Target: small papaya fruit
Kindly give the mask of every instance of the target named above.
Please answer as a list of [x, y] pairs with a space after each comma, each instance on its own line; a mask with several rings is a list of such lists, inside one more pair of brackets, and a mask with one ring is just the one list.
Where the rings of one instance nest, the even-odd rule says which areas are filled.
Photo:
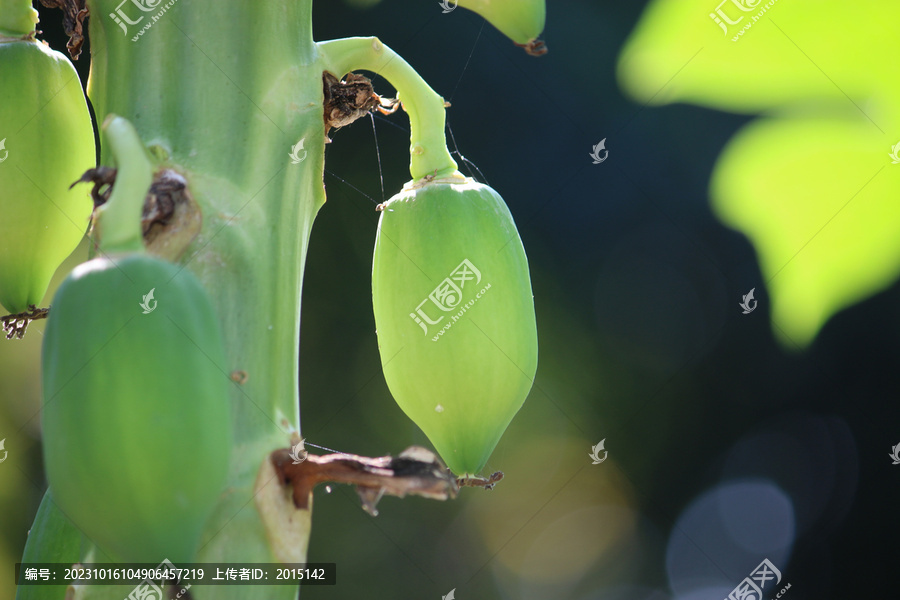
[[59, 286], [45, 332], [42, 354], [44, 460], [48, 479], [58, 506], [93, 541], [112, 558], [126, 562], [191, 561], [204, 525], [226, 484], [232, 441], [232, 429], [223, 344], [215, 313], [205, 289], [189, 271], [145, 254], [135, 253], [94, 259], [77, 267]]
[[95, 164], [95, 145], [91, 120], [78, 75], [66, 57], [26, 34], [21, 38], [0, 37], [0, 189], [0, 302], [10, 313], [20, 313], [41, 302], [53, 274], [66, 257], [73, 251], [86, 232], [93, 204], [85, 186], [68, 187]]
[[460, 476], [478, 474], [532, 387], [537, 365], [537, 333], [527, 258], [514, 221], [503, 199], [491, 188], [458, 175], [409, 185], [383, 205], [374, 251], [372, 279], [374, 315], [384, 375], [392, 395], [403, 411], [424, 431], [451, 470]]
[[546, 0], [458, 0], [458, 5], [477, 13], [486, 19], [501, 32], [517, 44], [526, 46], [534, 42], [544, 29], [546, 14]]

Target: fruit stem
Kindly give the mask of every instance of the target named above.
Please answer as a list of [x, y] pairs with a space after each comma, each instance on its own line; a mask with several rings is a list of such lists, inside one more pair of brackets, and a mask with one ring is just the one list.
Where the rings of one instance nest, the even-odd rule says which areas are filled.
[[30, 0], [0, 0], [0, 38], [6, 37], [11, 38], [21, 38], [33, 32], [38, 21], [38, 12], [33, 8]]
[[396, 88], [398, 97], [409, 116], [411, 130], [410, 157], [410, 173], [415, 181], [428, 175], [439, 177], [450, 175], [458, 169], [447, 148], [444, 131], [445, 121], [445, 102], [406, 61], [376, 37], [355, 37], [317, 43], [326, 69], [340, 77], [356, 69], [371, 71], [384, 77]]
[[118, 168], [115, 183], [111, 193], [110, 200], [99, 209], [99, 226], [101, 230], [100, 243], [101, 251], [107, 254], [123, 252], [144, 252], [141, 216], [146, 194], [152, 182], [152, 166], [147, 156], [139, 135], [130, 122], [121, 117], [110, 114], [104, 122], [102, 129]]

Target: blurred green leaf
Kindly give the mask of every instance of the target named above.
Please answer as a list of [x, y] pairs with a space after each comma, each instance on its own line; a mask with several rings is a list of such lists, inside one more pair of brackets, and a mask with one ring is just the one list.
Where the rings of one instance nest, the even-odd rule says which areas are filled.
[[[897, 24], [900, 20], [900, 4], [877, 2], [850, 4], [833, 0], [778, 0], [753, 24], [752, 19], [769, 2], [759, 2], [751, 12], [739, 11], [731, 0], [677, 0], [658, 0], [649, 6], [619, 56], [618, 75], [622, 87], [640, 101], [658, 105], [679, 101], [738, 112], [756, 112], [791, 102], [825, 99], [847, 102], [847, 97], [864, 100], [879, 88], [895, 92], [900, 86], [900, 61], [896, 60]], [[728, 34], [710, 17], [718, 8], [736, 24], [727, 26]], [[746, 24], [752, 24], [735, 42], [731, 41]]]
[[711, 188], [714, 210], [723, 222], [746, 233], [755, 246], [773, 299], [772, 316], [777, 332], [800, 346], [808, 344], [830, 315], [889, 286], [900, 271], [900, 171], [892, 162], [878, 132], [864, 122], [823, 118], [787, 119], [758, 120], [740, 132], [724, 150], [714, 171]]
[[838, 1], [661, 0], [651, 3], [618, 59], [621, 86], [641, 102], [657, 105], [680, 101], [737, 112], [768, 112], [774, 116], [747, 126], [729, 144], [716, 164], [711, 183], [712, 204], [722, 221], [748, 235], [755, 247], [773, 299], [772, 322], [783, 344], [805, 347], [833, 314], [891, 285], [900, 273], [900, 209], [896, 201], [900, 188], [900, 166], [893, 165], [888, 153], [900, 137], [900, 61], [894, 59], [900, 4], [870, 2], [852, 6]]

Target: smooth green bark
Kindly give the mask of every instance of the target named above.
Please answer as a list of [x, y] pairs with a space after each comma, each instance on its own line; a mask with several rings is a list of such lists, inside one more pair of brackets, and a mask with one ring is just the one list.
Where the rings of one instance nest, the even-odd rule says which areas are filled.
[[[232, 383], [230, 393], [236, 441], [230, 459], [232, 480], [206, 530], [198, 561], [277, 562], [254, 500], [257, 472], [271, 451], [289, 445], [290, 431], [299, 431], [298, 352], [301, 282], [313, 217], [325, 200], [322, 180], [325, 138], [322, 117], [322, 70], [311, 32], [311, 0], [266, 3], [249, 1], [193, 0], [159, 4], [155, 10], [144, 13], [128, 2], [117, 13], [118, 0], [89, 1], [92, 59], [88, 93], [99, 120], [112, 112], [130, 120], [158, 166], [180, 172], [203, 215], [202, 230], [179, 261], [201, 280], [211, 296], [224, 335], [227, 365], [223, 377], [240, 370], [247, 375], [245, 383]], [[293, 586], [194, 586], [193, 598], [291, 598], [297, 595]], [[305, 159], [292, 165], [291, 147], [304, 139]], [[105, 597], [108, 592], [97, 588], [83, 598]], [[108, 148], [102, 148], [101, 164], [111, 165]], [[296, 539], [296, 544], [304, 549], [308, 539]]]

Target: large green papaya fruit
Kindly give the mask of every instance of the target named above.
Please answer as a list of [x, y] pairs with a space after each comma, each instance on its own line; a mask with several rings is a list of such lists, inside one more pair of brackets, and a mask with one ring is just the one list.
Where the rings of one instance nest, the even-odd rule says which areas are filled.
[[391, 393], [404, 412], [425, 432], [451, 470], [458, 475], [477, 474], [484, 466], [500, 438], [531, 389], [537, 365], [537, 333], [527, 259], [513, 219], [502, 198], [492, 188], [459, 176], [409, 185], [383, 205], [376, 239], [372, 278], [374, 312], [383, 371]]
[[128, 562], [191, 561], [204, 525], [225, 486], [232, 441], [231, 420], [223, 344], [215, 313], [205, 290], [189, 271], [145, 254], [96, 258], [77, 267], [61, 285], [54, 298], [43, 345], [43, 430], [46, 473], [58, 505], [86, 535], [115, 560]]
[[85, 186], [68, 187], [95, 164], [95, 146], [91, 120], [78, 75], [66, 57], [40, 42], [26, 36], [22, 38], [0, 38], [0, 304], [12, 313], [20, 313], [41, 302], [54, 272], [79, 243], [86, 231], [93, 204]]

